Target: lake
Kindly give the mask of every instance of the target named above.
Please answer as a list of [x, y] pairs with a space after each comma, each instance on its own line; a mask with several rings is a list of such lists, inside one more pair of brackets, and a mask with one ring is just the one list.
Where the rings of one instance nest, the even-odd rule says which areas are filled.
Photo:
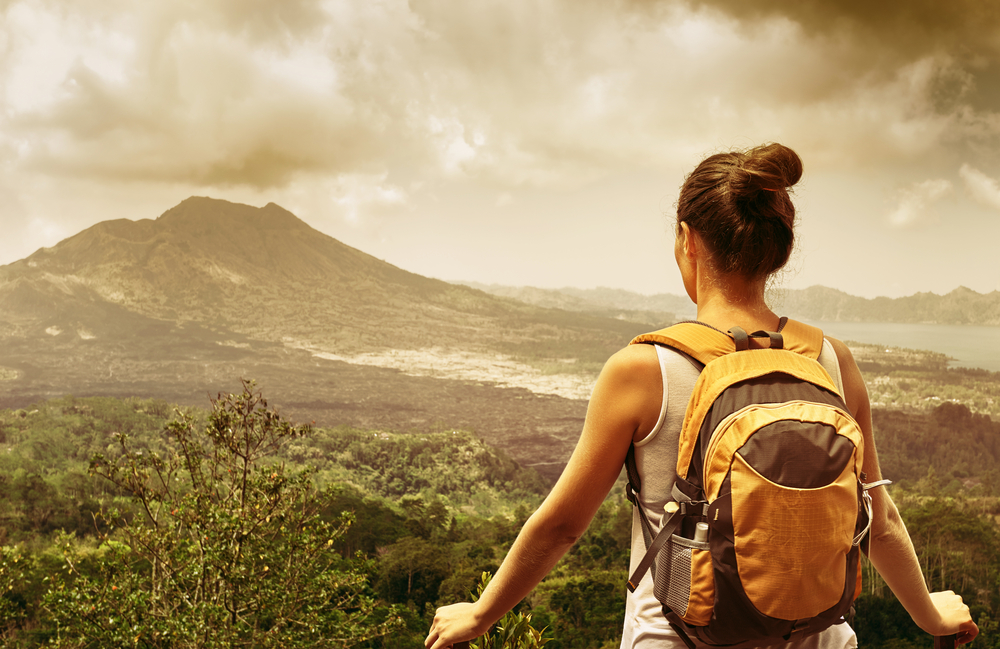
[[802, 321], [821, 328], [826, 334], [839, 339], [882, 345], [933, 351], [943, 353], [955, 360], [950, 363], [951, 367], [963, 367], [980, 368], [992, 371], [1000, 371], [1000, 327], [883, 323], [855, 323], [814, 321], [803, 319]]

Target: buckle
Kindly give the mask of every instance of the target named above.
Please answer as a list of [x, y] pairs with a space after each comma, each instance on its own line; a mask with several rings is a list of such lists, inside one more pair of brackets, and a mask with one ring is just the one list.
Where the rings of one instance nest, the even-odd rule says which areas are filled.
[[688, 502], [681, 503], [681, 514], [685, 516], [708, 517], [709, 503], [702, 501], [690, 501]]

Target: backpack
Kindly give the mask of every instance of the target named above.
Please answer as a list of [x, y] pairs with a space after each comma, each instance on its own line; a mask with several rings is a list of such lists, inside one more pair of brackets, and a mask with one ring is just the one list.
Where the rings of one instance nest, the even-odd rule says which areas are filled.
[[782, 318], [777, 332], [748, 333], [735, 326], [728, 335], [700, 322], [685, 322], [632, 339], [631, 344], [648, 343], [669, 346], [702, 367], [686, 410], [680, 435], [674, 487], [656, 535], [637, 499], [641, 486], [632, 446], [627, 454], [627, 496], [638, 508], [648, 550], [627, 584], [633, 592], [647, 570], [653, 569], [654, 592], [671, 626], [692, 649], [691, 637], [710, 646], [757, 647], [811, 635], [845, 619], [861, 589], [860, 553], [871, 524], [871, 499], [866, 490], [889, 481], [865, 485], [863, 472], [863, 436], [829, 374], [818, 361], [824, 334], [817, 328]]

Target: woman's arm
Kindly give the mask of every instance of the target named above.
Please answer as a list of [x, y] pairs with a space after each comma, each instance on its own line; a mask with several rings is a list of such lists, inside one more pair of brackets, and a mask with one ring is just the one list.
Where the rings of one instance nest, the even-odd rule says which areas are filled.
[[580, 440], [560, 478], [540, 507], [526, 522], [498, 571], [477, 602], [456, 604], [438, 609], [425, 644], [428, 649], [439, 649], [483, 635], [490, 626], [520, 602], [533, 589], [583, 533], [618, 477], [631, 442], [648, 434], [658, 419], [662, 397], [662, 384], [656, 352], [651, 345], [634, 345], [619, 351], [605, 365], [594, 388]]
[[[960, 596], [948, 591], [929, 594], [919, 563], [909, 535], [894, 503], [884, 486], [871, 489], [873, 516], [870, 538], [869, 559], [918, 626], [932, 635], [949, 635], [959, 633], [959, 643], [969, 643], [979, 632]], [[874, 437], [869, 397], [860, 372], [848, 348], [841, 341], [831, 338], [840, 365], [847, 405], [862, 430], [865, 443], [863, 469], [869, 483], [882, 479]]]

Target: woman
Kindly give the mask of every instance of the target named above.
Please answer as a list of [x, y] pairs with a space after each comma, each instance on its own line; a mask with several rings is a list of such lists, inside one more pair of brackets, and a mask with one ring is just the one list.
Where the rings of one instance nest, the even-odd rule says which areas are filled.
[[[660, 512], [670, 493], [672, 471], [644, 471], [644, 466], [674, 467], [680, 424], [697, 372], [676, 367], [687, 363], [675, 353], [653, 345], [631, 345], [613, 355], [602, 370], [593, 392], [580, 440], [562, 476], [538, 510], [528, 519], [494, 579], [477, 602], [456, 604], [438, 609], [425, 644], [428, 649], [439, 649], [479, 636], [530, 592], [583, 533], [619, 475], [629, 446], [635, 443], [643, 487], [640, 502], [650, 512]], [[704, 160], [685, 181], [679, 197], [674, 255], [688, 295], [697, 305], [697, 319], [724, 332], [737, 325], [748, 331], [777, 331], [779, 317], [766, 306], [764, 292], [768, 278], [786, 264], [793, 246], [794, 208], [787, 190], [801, 179], [802, 162], [790, 148], [775, 144], [715, 155]], [[911, 542], [889, 493], [882, 487], [871, 490], [874, 504], [869, 558], [918, 626], [932, 635], [959, 634], [960, 643], [972, 641], [978, 630], [960, 597], [950, 592], [929, 594]], [[829, 338], [820, 360], [843, 390], [847, 406], [863, 430], [865, 445], [864, 470], [870, 481], [881, 480], [866, 387], [849, 351], [841, 342]], [[662, 617], [647, 574], [635, 592], [628, 597], [622, 649], [634, 647], [679, 648], [684, 646]], [[845, 649], [858, 645], [848, 624], [837, 624], [821, 633], [785, 644], [789, 647]], [[644, 550], [641, 532], [633, 525], [633, 568]], [[668, 387], [666, 376], [681, 377]]]

